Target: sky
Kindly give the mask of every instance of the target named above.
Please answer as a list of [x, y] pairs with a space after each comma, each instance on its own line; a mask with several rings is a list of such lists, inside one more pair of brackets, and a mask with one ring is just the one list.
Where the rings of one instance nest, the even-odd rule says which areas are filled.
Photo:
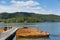
[[0, 13], [3, 12], [13, 13], [14, 12], [29, 12], [41, 14], [51, 14], [60, 15], [60, 0], [0, 0]]

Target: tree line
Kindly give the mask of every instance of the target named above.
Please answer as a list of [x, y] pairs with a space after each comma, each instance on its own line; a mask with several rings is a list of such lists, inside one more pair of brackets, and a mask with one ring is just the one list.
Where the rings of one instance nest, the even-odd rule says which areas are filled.
[[3, 12], [5, 13], [0, 13], [0, 22], [11, 23], [22, 23], [26, 22], [29, 23], [42, 22], [60, 22], [60, 16], [51, 14], [47, 15], [39, 14], [34, 13], [22, 12], [9, 13]]

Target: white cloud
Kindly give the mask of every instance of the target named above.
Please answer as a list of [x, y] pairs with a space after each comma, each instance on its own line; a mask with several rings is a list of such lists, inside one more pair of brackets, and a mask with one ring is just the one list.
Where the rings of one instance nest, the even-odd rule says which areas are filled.
[[25, 2], [23, 1], [17, 1], [13, 0], [11, 2], [13, 7], [14, 6], [36, 6], [41, 5], [39, 3], [31, 0]]
[[53, 12], [51, 11], [47, 11], [39, 5], [41, 4], [37, 2], [32, 0], [24, 1], [20, 1], [12, 0], [10, 6], [2, 6], [4, 5], [0, 6], [0, 12], [10, 12], [8, 13], [15, 12], [31, 12], [44, 14], [51, 14]]

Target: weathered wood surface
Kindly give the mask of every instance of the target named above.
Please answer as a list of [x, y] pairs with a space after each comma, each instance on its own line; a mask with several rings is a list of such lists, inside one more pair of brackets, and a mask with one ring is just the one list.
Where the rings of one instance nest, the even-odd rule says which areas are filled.
[[48, 37], [49, 35], [49, 33], [47, 33], [35, 28], [19, 28], [16, 33], [17, 38], [18, 37], [23, 37], [28, 38], [31, 37], [29, 38], [36, 37]]

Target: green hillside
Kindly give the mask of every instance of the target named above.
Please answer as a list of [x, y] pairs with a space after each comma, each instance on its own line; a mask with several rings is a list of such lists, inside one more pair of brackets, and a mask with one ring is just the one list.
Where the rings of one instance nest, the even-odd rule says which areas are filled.
[[16, 23], [14, 22], [18, 23], [22, 23], [25, 22], [29, 23], [42, 22], [60, 22], [60, 16], [56, 15], [51, 15], [53, 14], [48, 15], [38, 14], [34, 13], [22, 12], [17, 12], [13, 13], [0, 13], [0, 22], [4, 22], [7, 23], [11, 22]]

